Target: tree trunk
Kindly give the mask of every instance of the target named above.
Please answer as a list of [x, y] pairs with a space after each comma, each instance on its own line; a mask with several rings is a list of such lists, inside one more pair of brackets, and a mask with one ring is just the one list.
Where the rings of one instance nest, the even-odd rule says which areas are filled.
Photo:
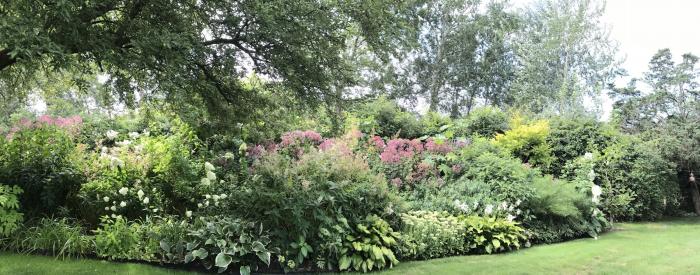
[[689, 178], [689, 182], [691, 189], [691, 194], [694, 207], [695, 211], [696, 214], [700, 215], [700, 193], [698, 189], [697, 182], [696, 184], [695, 178], [692, 172], [691, 173]]

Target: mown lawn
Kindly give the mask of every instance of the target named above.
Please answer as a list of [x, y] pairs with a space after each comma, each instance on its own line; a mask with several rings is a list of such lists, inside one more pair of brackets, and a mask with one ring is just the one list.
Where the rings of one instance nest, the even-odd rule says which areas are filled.
[[[652, 223], [618, 224], [615, 231], [601, 236], [598, 240], [584, 239], [551, 245], [542, 245], [512, 253], [496, 255], [454, 257], [427, 261], [402, 263], [394, 269], [376, 274], [389, 275], [428, 274], [432, 275], [453, 274], [700, 274], [700, 218], [684, 218]], [[130, 263], [113, 263], [97, 260], [76, 260], [58, 261], [50, 257], [17, 255], [17, 254], [0, 254], [0, 274], [53, 274], [57, 275], [80, 274], [188, 274], [188, 272], [162, 268], [156, 266]]]

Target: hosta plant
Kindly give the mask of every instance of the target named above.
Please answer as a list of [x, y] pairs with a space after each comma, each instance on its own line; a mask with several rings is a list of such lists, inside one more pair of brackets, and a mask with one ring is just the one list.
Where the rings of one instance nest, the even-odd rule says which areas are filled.
[[366, 272], [376, 269], [380, 269], [389, 266], [390, 268], [399, 263], [393, 251], [398, 248], [397, 242], [398, 234], [394, 232], [388, 223], [376, 215], [370, 215], [365, 219], [363, 223], [358, 224], [354, 233], [347, 236], [340, 253], [339, 266], [339, 270], [352, 270]]
[[527, 239], [524, 233], [524, 229], [519, 226], [516, 222], [509, 221], [493, 217], [468, 216], [460, 218], [464, 224], [466, 243], [471, 252], [480, 253], [485, 253], [489, 254], [516, 249], [518, 249], [524, 244], [526, 244]]
[[241, 274], [246, 275], [253, 271], [257, 270], [260, 262], [269, 266], [272, 253], [277, 253], [276, 249], [269, 248], [270, 239], [267, 232], [263, 230], [262, 226], [251, 222], [223, 217], [212, 217], [207, 219], [202, 218], [201, 225], [195, 227], [188, 235], [193, 239], [186, 244], [185, 264], [198, 260], [208, 269], [216, 267], [219, 273], [226, 271], [233, 265], [238, 265]]

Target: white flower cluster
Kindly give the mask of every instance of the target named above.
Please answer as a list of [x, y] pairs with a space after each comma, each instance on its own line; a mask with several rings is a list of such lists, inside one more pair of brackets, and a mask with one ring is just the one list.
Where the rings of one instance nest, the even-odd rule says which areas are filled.
[[[142, 189], [132, 188], [126, 187], [122, 187], [112, 196], [114, 197], [106, 196], [100, 197], [98, 194], [98, 199], [101, 199], [103, 202], [108, 204], [104, 209], [106, 211], [116, 212], [110, 215], [114, 218], [120, 216], [120, 215], [115, 214], [125, 207], [129, 206], [130, 202], [138, 201], [137, 205], [140, 204], [144, 206], [144, 210], [155, 213], [156, 213], [160, 210], [154, 207], [148, 208], [149, 202], [150, 204], [150, 199]], [[140, 179], [135, 182], [136, 185], [140, 184]], [[153, 188], [153, 193], [157, 190]], [[111, 202], [111, 207], [109, 204]], [[133, 197], [135, 194], [135, 198]]]
[[110, 140], [113, 140], [117, 138], [119, 134], [117, 131], [112, 130], [108, 130], [105, 134], [106, 138]]
[[206, 176], [205, 177], [201, 179], [201, 184], [207, 186], [215, 182], [217, 178], [215, 172], [215, 168], [211, 163], [207, 162], [205, 162], [204, 169], [205, 167], [205, 172]]
[[602, 194], [602, 188], [599, 186], [595, 184], [592, 184], [591, 187], [592, 196], [592, 200], [594, 203], [598, 203]]
[[[492, 216], [505, 218], [506, 220], [511, 221], [515, 220], [518, 216], [522, 214], [522, 211], [518, 208], [522, 202], [518, 199], [515, 203], [509, 204], [508, 202], [504, 201], [499, 204], [495, 205], [491, 204], [480, 204], [477, 200], [471, 204], [466, 202], [462, 202], [459, 200], [455, 200], [454, 204], [457, 209], [468, 215]], [[483, 206], [482, 209], [478, 207]]]
[[197, 205], [200, 209], [201, 208], [207, 207], [213, 204], [215, 206], [219, 206], [221, 200], [228, 198], [228, 195], [221, 193], [223, 194], [216, 194], [212, 195], [208, 194], [204, 195], [204, 199], [202, 203], [198, 203]]

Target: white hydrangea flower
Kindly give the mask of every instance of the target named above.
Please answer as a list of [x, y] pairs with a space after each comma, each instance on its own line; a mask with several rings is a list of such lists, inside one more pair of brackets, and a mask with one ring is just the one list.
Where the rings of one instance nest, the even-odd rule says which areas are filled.
[[110, 209], [110, 210], [115, 211], [117, 210], [116, 207], [117, 206], [112, 206]]
[[143, 203], [145, 204], [149, 204], [150, 200], [148, 197], [146, 197], [143, 199]]
[[192, 215], [192, 211], [186, 211], [186, 213], [185, 211], [186, 217], [190, 218]]
[[121, 201], [120, 206], [121, 207], [126, 207], [127, 205], [128, 204], [124, 201]]
[[129, 132], [128, 135], [131, 139], [137, 139], [140, 135], [139, 133], [135, 132]]
[[199, 203], [197, 204], [198, 208], [202, 208], [203, 206], [203, 204], [201, 203]]
[[211, 181], [215, 181], [216, 179], [216, 175], [215, 173], [211, 171], [207, 171], [207, 176], [205, 177]]
[[584, 154], [584, 158], [588, 160], [592, 160], [593, 158], [593, 154], [591, 152], [587, 152]]
[[119, 132], [112, 130], [108, 130], [110, 131], [107, 131], [105, 135], [108, 139], [113, 140], [118, 137]]
[[213, 195], [212, 198], [216, 201], [218, 201], [220, 198], [220, 196], [218, 195]]
[[221, 199], [226, 199], [228, 196], [227, 195], [222, 193], [220, 196]]
[[120, 147], [124, 147], [130, 145], [131, 143], [131, 141], [129, 140], [123, 140], [125, 141], [116, 142], [115, 144]]
[[103, 146], [102, 148], [101, 146], [101, 153], [107, 154], [109, 150], [107, 147]]
[[104, 211], [108, 211], [111, 209], [108, 207], [103, 208], [106, 210]]
[[120, 193], [118, 194], [125, 195], [128, 193], [128, 188], [126, 187], [122, 187], [118, 192]]
[[109, 202], [110, 200], [110, 198], [106, 196], [104, 197], [103, 198], [104, 203], [105, 202]]
[[157, 213], [158, 211], [158, 209], [156, 208], [152, 210], [154, 211], [152, 212]]
[[216, 170], [215, 169], [215, 167], [209, 162], [205, 162], [205, 170], [210, 171]]
[[110, 166], [113, 168], [123, 168], [123, 167], [125, 163], [121, 159], [112, 156], [110, 159]]
[[507, 215], [506, 219], [507, 221], [512, 222], [515, 218], [515, 216], [508, 214], [510, 215]]
[[116, 219], [117, 217], [117, 215], [113, 214], [111, 214], [111, 217]]
[[205, 196], [206, 199], [210, 199], [211, 197], [211, 195], [207, 194]]
[[593, 183], [591, 187], [592, 197], [592, 201], [596, 203], [599, 202], [599, 199], [602, 193], [602, 188], [599, 186], [594, 184]]
[[209, 185], [210, 185], [210, 180], [207, 178], [202, 178], [201, 180], [201, 184], [206, 186]]
[[139, 198], [140, 199], [144, 196], [145, 192], [144, 194], [143, 190], [139, 190], [137, 193], [137, 195]]
[[487, 205], [486, 206], [484, 210], [484, 214], [486, 215], [490, 215], [492, 214], [494, 209], [493, 205], [489, 204]]

